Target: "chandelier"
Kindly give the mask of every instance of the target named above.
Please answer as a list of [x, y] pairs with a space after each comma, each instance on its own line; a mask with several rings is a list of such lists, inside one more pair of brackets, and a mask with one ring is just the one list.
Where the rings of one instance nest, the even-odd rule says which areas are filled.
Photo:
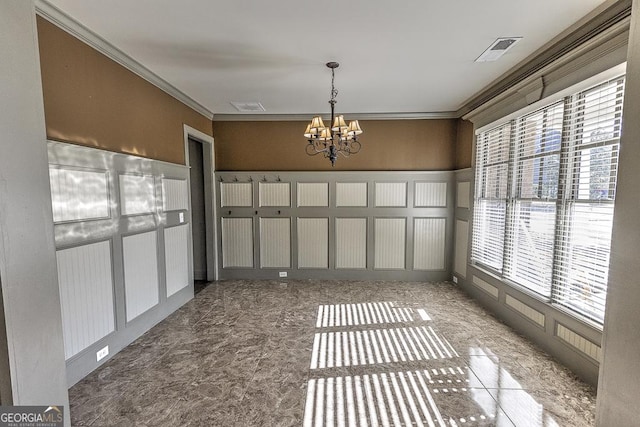
[[335, 111], [336, 97], [338, 93], [334, 86], [335, 70], [340, 64], [336, 62], [329, 62], [325, 65], [331, 69], [332, 76], [331, 85], [331, 96], [329, 102], [331, 109], [331, 127], [325, 127], [321, 116], [314, 116], [306, 128], [304, 135], [308, 142], [306, 149], [306, 153], [310, 156], [314, 156], [322, 153], [325, 158], [329, 158], [333, 167], [337, 158], [339, 153], [345, 157], [358, 153], [361, 148], [361, 144], [357, 139], [358, 135], [363, 133], [357, 120], [350, 121], [348, 125], [345, 122], [343, 115], [335, 116]]

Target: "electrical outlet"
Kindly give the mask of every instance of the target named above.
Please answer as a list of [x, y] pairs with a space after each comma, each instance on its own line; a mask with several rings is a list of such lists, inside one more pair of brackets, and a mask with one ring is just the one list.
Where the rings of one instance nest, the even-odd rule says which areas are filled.
[[458, 282], [458, 278], [455, 276], [453, 276], [453, 279], [452, 279], [455, 284], [459, 283]]
[[110, 347], [106, 346], [105, 347], [101, 349], [96, 353], [96, 357], [97, 361], [99, 361], [106, 357], [109, 353], [109, 348]]
[[288, 273], [286, 272], [279, 272], [279, 277], [282, 278], [286, 278], [288, 275]]

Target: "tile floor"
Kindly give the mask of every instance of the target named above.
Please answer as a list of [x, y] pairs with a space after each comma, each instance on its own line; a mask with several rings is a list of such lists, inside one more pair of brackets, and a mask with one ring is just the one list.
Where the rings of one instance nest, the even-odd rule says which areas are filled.
[[595, 392], [555, 361], [487, 313], [451, 283], [292, 281], [221, 281], [206, 286], [194, 299], [70, 389], [72, 425], [104, 426], [367, 426], [371, 425], [460, 426], [594, 426]]

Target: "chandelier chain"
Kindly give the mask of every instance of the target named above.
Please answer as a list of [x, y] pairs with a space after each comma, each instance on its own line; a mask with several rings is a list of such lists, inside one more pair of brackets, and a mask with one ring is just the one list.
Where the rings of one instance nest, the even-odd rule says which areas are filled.
[[335, 87], [335, 69], [331, 67], [332, 77], [331, 84], [331, 88], [330, 103], [337, 103], [336, 98], [338, 94], [338, 90]]

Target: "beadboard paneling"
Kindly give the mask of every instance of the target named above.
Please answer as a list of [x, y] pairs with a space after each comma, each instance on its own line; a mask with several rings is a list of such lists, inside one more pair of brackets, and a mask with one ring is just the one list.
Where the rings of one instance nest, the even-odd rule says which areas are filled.
[[62, 316], [65, 356], [67, 360], [115, 330], [111, 248], [109, 241], [95, 243], [57, 251], [58, 280], [62, 310]]
[[152, 231], [123, 237], [122, 241], [123, 247], [125, 290], [126, 312], [126, 318], [129, 322], [159, 303], [159, 292], [157, 246], [157, 231]]
[[253, 234], [253, 218], [222, 218], [222, 250], [223, 268], [238, 267], [253, 268], [253, 247], [254, 243]]
[[163, 211], [185, 210], [189, 209], [189, 191], [187, 183], [187, 180], [171, 179], [162, 178], [163, 202]]
[[259, 201], [261, 207], [287, 207], [291, 205], [290, 194], [290, 183], [286, 182], [281, 182], [271, 183], [259, 182]]
[[290, 231], [291, 223], [289, 218], [260, 218], [260, 259], [262, 268], [291, 268], [291, 236]]
[[134, 215], [138, 214], [151, 213], [155, 211], [154, 177], [149, 175], [139, 175], [121, 174], [119, 177], [121, 212], [122, 215]]
[[423, 270], [443, 270], [445, 266], [446, 228], [446, 218], [415, 218], [414, 223], [414, 269]]
[[221, 197], [221, 207], [250, 207], [253, 205], [252, 184], [251, 182], [243, 183], [228, 183], [224, 182], [220, 183]]
[[374, 230], [375, 234], [374, 238], [375, 240], [375, 260], [374, 265], [376, 269], [404, 269], [406, 264], [405, 259], [406, 218], [376, 218]]
[[447, 203], [447, 182], [415, 182], [414, 203], [414, 207], [444, 207]]
[[336, 182], [336, 207], [367, 207], [368, 203], [367, 188], [367, 183], [365, 182], [352, 183], [342, 182]]
[[406, 207], [407, 187], [406, 182], [375, 182], [375, 207]]
[[88, 171], [54, 167], [49, 168], [53, 216], [54, 222], [77, 221], [110, 217], [108, 185], [107, 171]]
[[189, 228], [188, 224], [172, 227], [164, 229], [164, 242], [166, 275], [166, 286], [167, 298], [189, 285], [189, 251], [188, 242]]
[[299, 207], [329, 207], [329, 187], [328, 183], [297, 183], [297, 202]]
[[456, 220], [455, 231], [455, 244], [454, 267], [454, 272], [466, 278], [468, 261], [467, 257], [468, 251], [468, 243], [469, 223], [466, 221]]
[[470, 205], [469, 198], [470, 200], [470, 182], [466, 181], [467, 182], [457, 182], [457, 207], [462, 208], [469, 209]]
[[298, 218], [297, 223], [298, 247], [298, 268], [317, 268], [326, 269], [329, 265], [329, 241], [328, 237], [329, 233], [329, 218]]
[[336, 230], [336, 259], [335, 264], [337, 269], [365, 269], [367, 260], [367, 218], [336, 218], [335, 222]]

